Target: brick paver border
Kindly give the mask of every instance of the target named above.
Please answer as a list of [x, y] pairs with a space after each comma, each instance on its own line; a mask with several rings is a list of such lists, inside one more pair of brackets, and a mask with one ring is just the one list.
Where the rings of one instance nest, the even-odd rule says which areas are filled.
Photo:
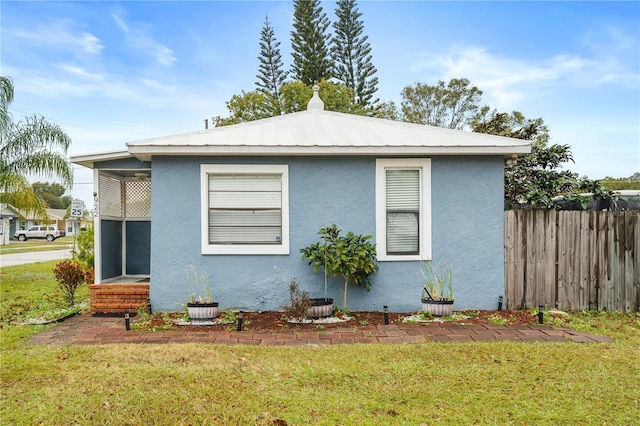
[[34, 344], [74, 344], [78, 345], [135, 343], [144, 344], [158, 344], [195, 342], [230, 345], [291, 346], [349, 344], [391, 343], [395, 344], [439, 342], [498, 341], [518, 341], [527, 342], [534, 341], [590, 343], [611, 342], [611, 338], [568, 329], [534, 325], [528, 326], [497, 326], [441, 324], [399, 324], [368, 326], [360, 329], [344, 327], [332, 329], [317, 330], [284, 330], [271, 332], [231, 331], [221, 326], [203, 326], [203, 331], [155, 331], [125, 330], [124, 318], [96, 317], [88, 315], [77, 315], [48, 330], [33, 336], [30, 342]]

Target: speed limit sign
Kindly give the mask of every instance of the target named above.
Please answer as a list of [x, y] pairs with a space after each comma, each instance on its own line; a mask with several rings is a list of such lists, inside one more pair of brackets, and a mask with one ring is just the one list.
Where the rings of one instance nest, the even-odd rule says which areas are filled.
[[81, 217], [83, 216], [84, 206], [84, 201], [80, 200], [73, 200], [71, 205], [71, 209], [70, 216], [73, 217]]

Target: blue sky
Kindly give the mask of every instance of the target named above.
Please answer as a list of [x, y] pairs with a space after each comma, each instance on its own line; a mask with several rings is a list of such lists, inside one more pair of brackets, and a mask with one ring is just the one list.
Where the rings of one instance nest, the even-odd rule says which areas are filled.
[[[267, 14], [274, 27], [287, 70], [291, 64], [290, 34], [293, 10], [292, 1], [208, 1], [174, 2], [163, 1], [45, 2], [3, 1], [0, 5], [0, 74], [13, 77], [16, 93], [11, 110], [15, 121], [25, 114], [37, 113], [58, 124], [72, 137], [71, 155], [126, 149], [125, 142], [203, 129], [205, 118], [226, 114], [225, 101], [244, 90], [254, 90], [258, 67], [259, 33]], [[575, 162], [567, 168], [591, 178], [626, 177], [640, 170], [640, 2], [494, 2], [362, 1], [358, 2], [378, 73], [380, 99], [400, 103], [401, 88], [417, 82], [432, 84], [463, 76], [484, 91], [483, 102], [500, 111], [518, 110], [531, 118], [542, 117], [550, 129], [552, 143], [571, 144]], [[90, 202], [92, 189], [90, 170], [78, 167], [72, 195]], [[335, 2], [321, 3], [331, 22], [335, 21]]]

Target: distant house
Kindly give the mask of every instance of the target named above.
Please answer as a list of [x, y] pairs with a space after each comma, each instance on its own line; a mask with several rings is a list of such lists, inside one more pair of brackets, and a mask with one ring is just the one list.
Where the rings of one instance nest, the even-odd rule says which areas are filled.
[[46, 209], [47, 219], [43, 220], [38, 218], [32, 214], [29, 215], [22, 211], [6, 204], [0, 204], [0, 206], [6, 206], [7, 210], [8, 226], [8, 231], [9, 239], [11, 239], [17, 230], [24, 230], [36, 225], [47, 224], [57, 225], [58, 229], [64, 230], [67, 236], [76, 236], [80, 229], [85, 228], [90, 221], [89, 217], [76, 218], [68, 217], [66, 209]]
[[[421, 261], [450, 262], [453, 268], [456, 309], [494, 309], [504, 292], [503, 221], [504, 158], [530, 152], [529, 141], [326, 111], [316, 91], [306, 111], [235, 125], [129, 143], [124, 151], [73, 156], [72, 162], [94, 169], [96, 280], [97, 286], [150, 279], [150, 299], [154, 310], [179, 311], [186, 300], [185, 271], [189, 264], [208, 273], [215, 297], [222, 309], [277, 310], [288, 300], [288, 283], [294, 276], [313, 298], [323, 296], [323, 277], [301, 260], [299, 249], [318, 240], [317, 230], [333, 224], [346, 231], [373, 235], [380, 265], [370, 294], [359, 288], [349, 289], [351, 310], [380, 310], [384, 304], [396, 312], [419, 310], [422, 285]], [[330, 281], [330, 296], [338, 298], [343, 284], [336, 278]]]
[[19, 217], [19, 212], [13, 206], [4, 203], [0, 203], [0, 245], [4, 245], [8, 244], [13, 235], [12, 226], [16, 217]]

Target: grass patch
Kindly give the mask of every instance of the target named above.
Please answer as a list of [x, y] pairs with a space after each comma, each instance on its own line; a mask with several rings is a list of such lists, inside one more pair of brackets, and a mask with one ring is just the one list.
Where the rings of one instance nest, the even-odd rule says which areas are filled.
[[61, 237], [49, 243], [46, 239], [30, 239], [24, 242], [20, 242], [12, 239], [11, 244], [0, 246], [0, 255], [30, 252], [41, 251], [58, 250], [69, 249], [73, 244], [73, 237]]
[[88, 287], [84, 284], [77, 289], [76, 296], [76, 301], [80, 306], [68, 307], [57, 287], [58, 286], [52, 271], [58, 261], [48, 261], [24, 265], [4, 267], [0, 268], [0, 323], [5, 324], [12, 322], [27, 322], [34, 319], [51, 320], [58, 318], [87, 307], [89, 292]]
[[[194, 344], [77, 346], [65, 345], [33, 345], [27, 342], [31, 335], [52, 326], [23, 326], [3, 324], [0, 330], [1, 365], [0, 424], [69, 424], [232, 425], [303, 424], [324, 425], [386, 424], [393, 425], [452, 424], [637, 424], [640, 419], [640, 314], [586, 313], [572, 314], [558, 326], [579, 328], [616, 338], [616, 342], [599, 344], [509, 342], [342, 345], [311, 347], [261, 347]], [[20, 295], [35, 307], [43, 295], [31, 286], [11, 293], [9, 287], [20, 281], [13, 274], [36, 276], [45, 283], [46, 268], [37, 264], [26, 267], [1, 268], [3, 300]]]

